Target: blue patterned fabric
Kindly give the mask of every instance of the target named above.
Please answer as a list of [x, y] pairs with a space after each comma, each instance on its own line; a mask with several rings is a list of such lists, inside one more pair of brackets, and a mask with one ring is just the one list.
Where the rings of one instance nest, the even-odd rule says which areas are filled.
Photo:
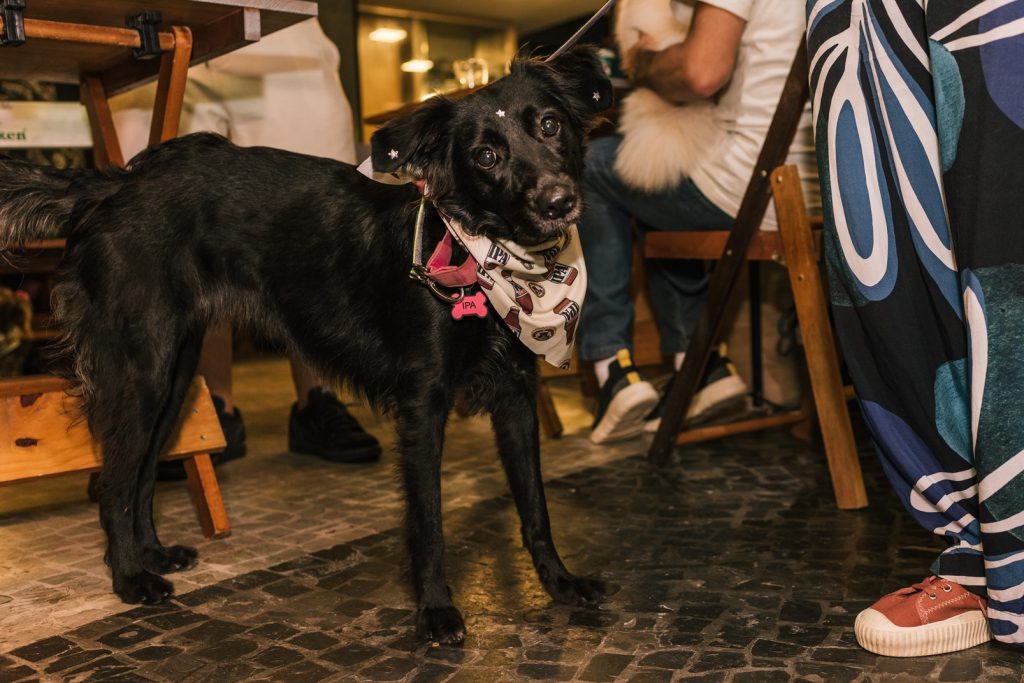
[[1024, 205], [1024, 0], [807, 0], [810, 75], [826, 228], [825, 245], [831, 296], [840, 343], [885, 471], [906, 508], [922, 526], [945, 539], [949, 547], [937, 560], [932, 571], [987, 598], [991, 630], [999, 641], [1024, 644]]

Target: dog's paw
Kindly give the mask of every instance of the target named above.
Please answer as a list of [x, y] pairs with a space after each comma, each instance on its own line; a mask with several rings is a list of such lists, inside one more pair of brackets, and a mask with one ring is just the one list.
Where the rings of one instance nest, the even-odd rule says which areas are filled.
[[114, 578], [114, 591], [126, 604], [158, 604], [163, 602], [173, 594], [173, 585], [159, 576], [146, 571], [136, 574]]
[[460, 644], [464, 641], [466, 634], [464, 621], [458, 609], [453, 606], [445, 607], [422, 608], [418, 610], [416, 634], [418, 638], [447, 645]]
[[193, 547], [178, 545], [169, 547], [145, 548], [142, 553], [142, 564], [147, 570], [159, 574], [167, 574], [192, 568], [198, 563], [198, 551]]
[[558, 603], [579, 606], [598, 603], [608, 592], [608, 586], [604, 581], [582, 577], [577, 577], [567, 574], [561, 576], [557, 576], [545, 582], [545, 588], [554, 600]]

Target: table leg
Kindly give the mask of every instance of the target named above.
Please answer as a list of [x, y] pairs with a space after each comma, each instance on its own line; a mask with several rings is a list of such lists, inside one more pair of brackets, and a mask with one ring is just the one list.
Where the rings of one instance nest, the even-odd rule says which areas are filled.
[[94, 146], [94, 160], [97, 168], [104, 169], [113, 166], [122, 168], [125, 164], [103, 82], [98, 75], [84, 75], [81, 81], [81, 100], [86, 108], [91, 129]]
[[[175, 43], [173, 48], [162, 55], [149, 141], [151, 146], [177, 137], [192, 51], [192, 35], [188, 27], [172, 27]], [[125, 167], [125, 160], [121, 150], [103, 81], [98, 75], [86, 74], [81, 78], [81, 99], [87, 110], [94, 142], [94, 155], [97, 168]]]
[[182, 109], [192, 50], [192, 36], [189, 28], [176, 26], [171, 28], [175, 39], [174, 49], [162, 54], [149, 141], [151, 146], [177, 137]]

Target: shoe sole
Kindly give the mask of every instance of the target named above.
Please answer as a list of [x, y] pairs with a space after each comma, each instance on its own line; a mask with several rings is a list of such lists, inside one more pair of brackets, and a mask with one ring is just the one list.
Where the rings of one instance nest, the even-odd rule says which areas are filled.
[[915, 627], [900, 627], [892, 624], [884, 614], [874, 609], [867, 609], [860, 613], [855, 622], [855, 635], [861, 647], [876, 654], [894, 657], [908, 657], [944, 654], [971, 648], [989, 641], [992, 637], [985, 614], [979, 610], [965, 613], [942, 621]]
[[[730, 375], [703, 388], [695, 394], [687, 414], [686, 425], [695, 425], [712, 419], [716, 416], [724, 413], [731, 409], [748, 395], [748, 388], [742, 379], [734, 375]], [[660, 426], [661, 417], [645, 422], [644, 431], [648, 433], [655, 433]]]
[[601, 420], [591, 433], [590, 439], [595, 445], [630, 439], [642, 434], [644, 430], [644, 417], [650, 413], [659, 400], [658, 391], [647, 381], [627, 385], [615, 394]]

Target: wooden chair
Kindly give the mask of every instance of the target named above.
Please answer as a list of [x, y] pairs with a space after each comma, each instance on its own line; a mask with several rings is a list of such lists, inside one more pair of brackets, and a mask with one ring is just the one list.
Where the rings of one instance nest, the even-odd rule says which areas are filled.
[[542, 433], [548, 438], [559, 438], [565, 430], [557, 411], [550, 389], [544, 381], [543, 373], [538, 382], [538, 393], [537, 402], [538, 416]]
[[[807, 53], [802, 40], [732, 230], [719, 232], [652, 232], [646, 236], [645, 257], [718, 260], [709, 285], [707, 301], [668, 397], [662, 421], [648, 455], [654, 464], [667, 464], [674, 445], [802, 422], [818, 417], [838, 507], [845, 510], [866, 507], [867, 499], [846, 403], [847, 394], [843, 386], [818, 262], [821, 242], [821, 220], [808, 217], [797, 167], [783, 164], [792, 143], [808, 96]], [[807, 360], [813, 401], [806, 401], [800, 410], [682, 431], [685, 416], [705, 370], [711, 352], [722, 331], [727, 306], [746, 262], [766, 260], [784, 263], [788, 269]], [[759, 230], [770, 198], [774, 198], [779, 227], [778, 233]]]

